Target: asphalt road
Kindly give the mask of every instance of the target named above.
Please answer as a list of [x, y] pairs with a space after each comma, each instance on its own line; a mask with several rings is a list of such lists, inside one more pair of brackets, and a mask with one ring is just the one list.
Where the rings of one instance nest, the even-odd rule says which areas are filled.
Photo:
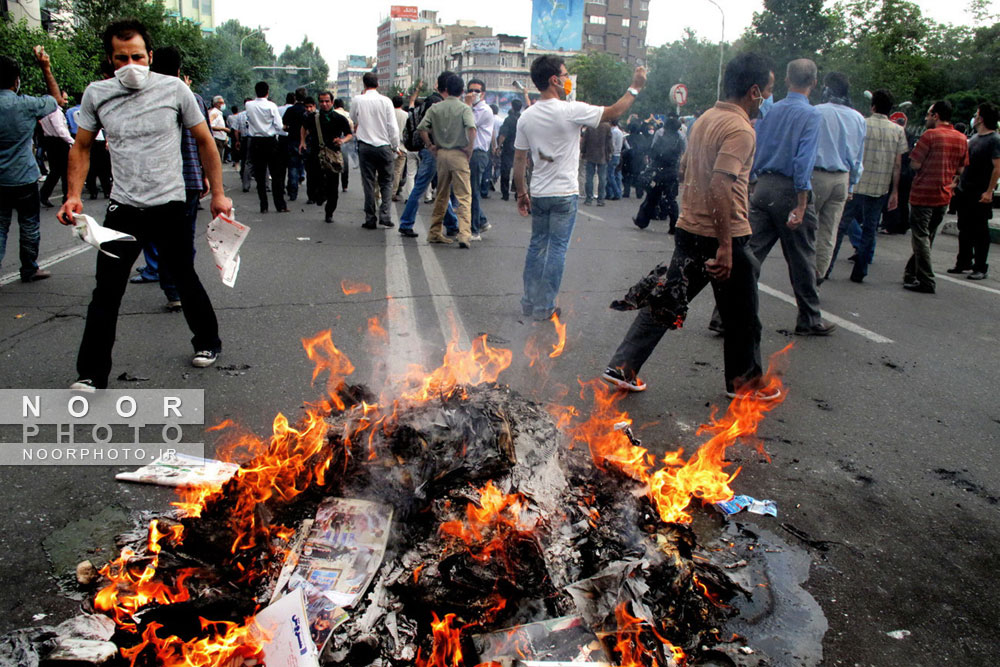
[[[824, 665], [993, 665], [1000, 594], [1000, 488], [998, 382], [1000, 280], [973, 283], [946, 275], [958, 245], [955, 237], [939, 237], [933, 256], [940, 278], [936, 296], [901, 290], [902, 266], [909, 253], [908, 236], [879, 237], [876, 261], [864, 285], [849, 283], [846, 252], [821, 290], [822, 307], [842, 325], [829, 339], [794, 338], [795, 313], [784, 261], [776, 249], [760, 276], [764, 352], [767, 356], [795, 339], [785, 378], [789, 397], [759, 428], [770, 463], [746, 447], [732, 453], [744, 468], [733, 484], [737, 492], [777, 501], [780, 519], [740, 516], [808, 549], [813, 563], [806, 587], [820, 604], [831, 626], [824, 642]], [[236, 288], [221, 285], [202, 237], [196, 262], [219, 316], [225, 349], [216, 368], [192, 369], [189, 335], [181, 315], [163, 312], [164, 297], [156, 285], [129, 286], [122, 306], [112, 379], [125, 372], [146, 382], [111, 381], [118, 388], [205, 388], [207, 425], [229, 418], [264, 435], [278, 411], [293, 416], [319, 394], [300, 340], [326, 329], [357, 367], [352, 380], [371, 383], [413, 361], [437, 365], [454, 331], [461, 342], [485, 332], [497, 346], [514, 349], [514, 363], [500, 379], [533, 399], [577, 402], [577, 380], [597, 377], [632, 319], [606, 306], [673, 250], [663, 222], [639, 232], [629, 221], [637, 206], [635, 199], [580, 209], [560, 298], [569, 336], [563, 356], [530, 368], [523, 347], [533, 334], [548, 345], [551, 325], [533, 325], [520, 317], [521, 269], [531, 226], [495, 194], [483, 204], [494, 228], [469, 250], [425, 244], [429, 206], [422, 206], [418, 240], [403, 239], [395, 230], [364, 231], [360, 183], [357, 170], [330, 226], [319, 208], [296, 203], [289, 214], [258, 215], [255, 193], [240, 193], [236, 173], [227, 167], [225, 180], [237, 204], [237, 217], [251, 227]], [[129, 511], [165, 509], [172, 496], [168, 490], [115, 482], [113, 467], [5, 467], [0, 495], [0, 632], [30, 624], [37, 613], [59, 621], [77, 606], [59, 583], [81, 559], [107, 560], [109, 537], [127, 525]], [[74, 362], [93, 279], [94, 250], [70, 254], [79, 246], [49, 212], [42, 223], [42, 256], [57, 259], [48, 281], [32, 284], [6, 280], [0, 287], [0, 388], [64, 388], [75, 379]], [[694, 302], [686, 328], [668, 334], [642, 373], [650, 390], [625, 400], [646, 444], [657, 451], [698, 446], [694, 428], [709, 416], [710, 405], [724, 405], [721, 340], [706, 329], [713, 302], [707, 293]], [[377, 316], [389, 332], [388, 351], [367, 333], [367, 319]], [[825, 550], [804, 543], [781, 528], [783, 522], [825, 544]], [[344, 295], [341, 280], [370, 284], [372, 292]], [[13, 239], [3, 268], [7, 279], [17, 266]], [[100, 218], [104, 209], [85, 201], [87, 211]], [[912, 633], [900, 640], [885, 634], [896, 629]]]

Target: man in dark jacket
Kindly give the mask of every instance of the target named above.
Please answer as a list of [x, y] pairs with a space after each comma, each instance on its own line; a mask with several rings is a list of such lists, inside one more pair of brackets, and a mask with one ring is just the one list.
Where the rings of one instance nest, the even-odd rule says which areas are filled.
[[662, 134], [658, 134], [652, 144], [650, 154], [650, 166], [653, 171], [652, 184], [633, 221], [637, 227], [645, 229], [652, 218], [659, 218], [658, 211], [665, 209], [670, 222], [669, 233], [673, 234], [679, 213], [676, 199], [678, 192], [678, 167], [683, 148], [683, 143], [678, 132], [680, 124], [676, 117], [669, 117], [666, 122]]
[[514, 98], [511, 102], [511, 108], [500, 129], [497, 150], [500, 157], [500, 175], [502, 200], [509, 200], [510, 185], [515, 152], [514, 145], [517, 123], [521, 115], [522, 101]]
[[652, 137], [652, 130], [638, 121], [633, 121], [629, 126], [629, 133], [625, 141], [622, 160], [623, 188], [623, 198], [629, 198], [630, 190], [634, 187], [637, 198], [641, 197], [646, 188], [642, 181], [642, 174], [646, 165]]

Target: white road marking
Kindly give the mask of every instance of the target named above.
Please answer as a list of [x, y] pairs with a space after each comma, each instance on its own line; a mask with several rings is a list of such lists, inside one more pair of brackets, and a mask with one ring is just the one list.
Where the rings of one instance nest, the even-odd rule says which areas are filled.
[[582, 210], [578, 208], [577, 213], [600, 222], [604, 222], [605, 220], [598, 216]]
[[[846, 319], [831, 314], [826, 311], [821, 311], [823, 317], [841, 328], [862, 336], [876, 343], [889, 344], [894, 343], [893, 340], [864, 328]], [[795, 298], [769, 286], [762, 283], [758, 283], [758, 290], [792, 305], [797, 305]]]
[[[433, 248], [426, 242], [426, 229], [424, 235], [417, 242], [418, 251], [429, 288], [433, 305], [439, 321], [439, 325], [445, 342], [452, 341], [453, 335], [461, 349], [469, 349], [471, 345], [467, 332], [454, 299], [451, 295], [451, 289], [445, 277], [436, 253], [440, 251], [445, 252], [466, 252], [455, 248], [455, 244], [445, 247]], [[417, 221], [424, 222], [424, 216], [418, 212]], [[477, 252], [474, 248], [467, 252]]]
[[[81, 243], [72, 247], [55, 254], [43, 260], [38, 263], [40, 269], [45, 269], [69, 258], [75, 256], [93, 248], [93, 246]], [[0, 285], [5, 285], [20, 279], [20, 272], [13, 272], [0, 277]], [[10, 248], [10, 244], [8, 244], [8, 249]]]
[[[386, 241], [386, 266], [387, 320], [386, 325], [389, 341], [389, 351], [387, 363], [387, 371], [390, 377], [400, 377], [404, 376], [410, 364], [424, 365], [426, 359], [424, 354], [423, 343], [417, 324], [411, 286], [406, 258], [400, 235], [393, 230], [387, 230], [389, 237]], [[392, 206], [393, 216], [398, 225], [398, 216]]]
[[1000, 295], [1000, 290], [984, 286], [973, 281], [969, 281], [966, 279], [958, 279], [945, 275], [937, 274], [936, 278], [943, 279], [953, 283], [961, 285], [966, 287], [980, 290], [995, 294]]

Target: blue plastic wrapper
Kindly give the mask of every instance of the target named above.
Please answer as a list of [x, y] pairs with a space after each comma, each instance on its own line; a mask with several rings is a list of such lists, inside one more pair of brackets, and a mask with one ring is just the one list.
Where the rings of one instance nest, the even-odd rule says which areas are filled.
[[771, 500], [758, 500], [752, 497], [744, 495], [736, 495], [731, 500], [715, 503], [715, 507], [724, 514], [731, 515], [738, 513], [745, 510], [755, 514], [777, 517], [777, 510], [776, 503]]

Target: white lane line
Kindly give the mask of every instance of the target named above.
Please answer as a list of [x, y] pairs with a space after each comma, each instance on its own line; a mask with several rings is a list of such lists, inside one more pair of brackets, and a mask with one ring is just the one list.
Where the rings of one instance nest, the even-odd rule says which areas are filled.
[[[64, 250], [38, 262], [40, 269], [45, 269], [56, 264], [93, 248], [94, 247], [83, 243]], [[0, 277], [0, 285], [5, 285], [11, 283], [20, 278], [19, 272], [14, 272]], [[8, 244], [8, 249], [10, 248], [10, 244]]]
[[[390, 378], [404, 376], [410, 364], [417, 364], [423, 366], [426, 360], [424, 353], [423, 342], [417, 326], [415, 308], [406, 257], [400, 235], [393, 230], [387, 230], [386, 255], [387, 331], [389, 339], [389, 352], [386, 367]], [[395, 207], [391, 207], [395, 222], [398, 223]]]
[[577, 213], [600, 222], [604, 222], [604, 219], [596, 215], [589, 213], [578, 208]]
[[[835, 324], [839, 327], [864, 337], [876, 343], [890, 344], [895, 342], [891, 339], [862, 327], [850, 321], [829, 313], [826, 311], [821, 311], [823, 317], [827, 320]], [[762, 283], [758, 283], [758, 289], [762, 292], [792, 305], [797, 306], [795, 298], [769, 286]]]
[[[438, 252], [476, 252], [475, 248], [468, 251], [458, 250], [453, 246], [433, 248], [426, 241], [426, 224], [422, 229], [424, 237], [417, 241], [418, 252], [428, 284], [434, 308], [438, 318], [443, 338], [446, 343], [452, 340], [453, 336], [461, 349], [470, 349], [471, 345], [468, 335], [457, 306], [436, 254]], [[418, 212], [416, 221], [423, 222], [425, 217]]]
[[984, 286], [973, 281], [969, 281], [966, 279], [958, 279], [945, 275], [937, 274], [935, 277], [966, 287], [980, 290], [995, 294], [1000, 295], [1000, 290]]

